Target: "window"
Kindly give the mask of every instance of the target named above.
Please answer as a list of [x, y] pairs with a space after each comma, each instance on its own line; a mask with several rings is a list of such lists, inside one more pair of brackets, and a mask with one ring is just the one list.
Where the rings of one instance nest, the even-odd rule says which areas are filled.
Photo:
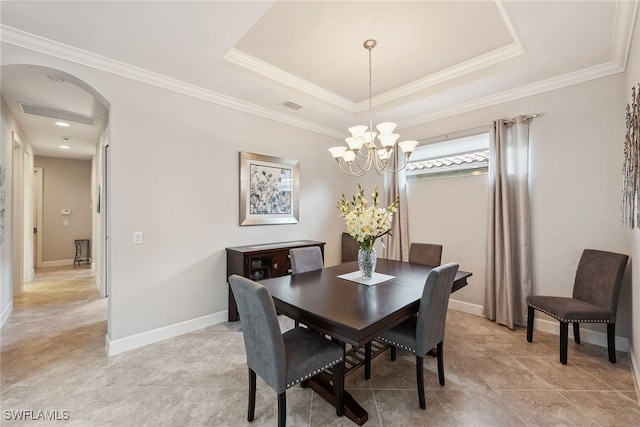
[[483, 133], [419, 145], [412, 155], [406, 169], [407, 180], [416, 180], [484, 174], [488, 173], [489, 157], [489, 132]]

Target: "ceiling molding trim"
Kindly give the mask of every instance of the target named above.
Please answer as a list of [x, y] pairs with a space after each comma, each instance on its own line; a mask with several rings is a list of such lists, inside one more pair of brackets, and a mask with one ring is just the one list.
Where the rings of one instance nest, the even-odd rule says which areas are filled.
[[[426, 77], [373, 97], [374, 103], [379, 106], [447, 81], [482, 69], [521, 55], [525, 53], [520, 42], [518, 35], [504, 7], [502, 0], [494, 0], [503, 21], [513, 41], [513, 42], [507, 45], [438, 72]], [[368, 100], [364, 100], [356, 104], [355, 111], [357, 113], [368, 110]]]
[[410, 127], [491, 106], [512, 101], [550, 91], [623, 72], [624, 68], [621, 64], [611, 62], [570, 73], [554, 78], [549, 79], [534, 83], [514, 89], [475, 99], [412, 117], [398, 122], [398, 129]]
[[[617, 0], [616, 5], [616, 16], [612, 36], [612, 58], [609, 62], [553, 78], [534, 83], [511, 90], [506, 91], [436, 110], [406, 119], [398, 122], [398, 129], [414, 126], [487, 107], [562, 88], [595, 79], [605, 77], [625, 71], [635, 24], [640, 2], [636, 1], [631, 2]], [[505, 23], [511, 24], [500, 0], [495, 0], [505, 19]], [[518, 36], [513, 32], [514, 40]]]
[[[512, 43], [504, 47], [492, 51], [443, 70], [373, 97], [373, 103], [378, 106], [412, 94], [425, 89], [499, 63], [520, 55], [525, 52], [518, 43]], [[364, 100], [357, 103], [355, 109], [357, 113], [368, 110], [368, 100]]]
[[0, 41], [60, 59], [86, 66], [99, 70], [189, 96], [241, 111], [328, 136], [338, 138], [343, 138], [342, 132], [282, 113], [278, 112], [244, 101], [190, 84], [156, 73], [80, 49], [4, 25], [0, 25]]
[[502, 0], [495, 0], [496, 5], [501, 16], [513, 40], [516, 44], [520, 45], [520, 41], [516, 31], [506, 11]]
[[349, 100], [310, 82], [285, 71], [259, 59], [234, 48], [232, 48], [223, 58], [224, 60], [286, 86], [295, 89], [322, 100], [346, 111], [353, 113], [355, 103]]
[[612, 37], [612, 61], [619, 63], [625, 68], [627, 63], [632, 37], [640, 2], [636, 1], [631, 2], [625, 1], [616, 1], [616, 14]]

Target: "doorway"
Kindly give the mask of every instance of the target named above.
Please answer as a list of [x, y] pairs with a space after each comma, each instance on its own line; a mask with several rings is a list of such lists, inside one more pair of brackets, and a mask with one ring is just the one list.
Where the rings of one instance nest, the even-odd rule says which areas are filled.
[[41, 268], [42, 266], [42, 241], [43, 219], [42, 215], [43, 201], [43, 178], [44, 180], [43, 169], [40, 167], [34, 167], [33, 170], [34, 175], [33, 180], [33, 217], [35, 223], [33, 229], [33, 243], [34, 247], [33, 258], [34, 269]]
[[[79, 211], [91, 207], [89, 236], [92, 244], [101, 247], [103, 256], [92, 259], [91, 274], [102, 283], [105, 291], [101, 295], [106, 296], [108, 287], [107, 264], [108, 244], [106, 236], [108, 190], [105, 181], [107, 177], [104, 162], [104, 146], [109, 144], [108, 127], [110, 104], [96, 90], [79, 79], [62, 71], [34, 65], [6, 65], [1, 67], [2, 93], [10, 118], [8, 122], [11, 127], [11, 169], [8, 177], [10, 189], [10, 221], [6, 223], [7, 234], [11, 236], [10, 259], [11, 272], [7, 279], [7, 286], [0, 288], [2, 301], [10, 301], [23, 294], [25, 284], [32, 280], [36, 269], [46, 266], [48, 244], [43, 237], [47, 221], [43, 196], [47, 190], [44, 180], [47, 171], [34, 165], [35, 156], [90, 160], [92, 169], [87, 186], [90, 201], [75, 210]], [[57, 105], [61, 111], [70, 114], [71, 126], [62, 131], [54, 124], [60, 117], [51, 115], [51, 109], [38, 106]], [[67, 205], [57, 208], [57, 224], [65, 223], [60, 219], [61, 211], [67, 211]], [[31, 100], [26, 109], [19, 101]], [[61, 258], [51, 258], [62, 261], [74, 261]], [[87, 144], [89, 140], [93, 142], [90, 149]], [[11, 305], [8, 310], [6, 317], [11, 314]], [[96, 211], [96, 205], [101, 205], [100, 211]], [[80, 146], [81, 151], [73, 152]], [[88, 114], [83, 108], [90, 110]]]
[[13, 280], [12, 284], [14, 297], [22, 295], [24, 279], [24, 224], [25, 220], [24, 199], [24, 145], [15, 131], [12, 134], [12, 219], [11, 223], [12, 249], [13, 255], [12, 260]]

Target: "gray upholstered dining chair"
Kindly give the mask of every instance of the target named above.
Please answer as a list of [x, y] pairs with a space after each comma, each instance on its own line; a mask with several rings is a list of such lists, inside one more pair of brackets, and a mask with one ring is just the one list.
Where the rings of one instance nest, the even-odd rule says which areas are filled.
[[409, 253], [409, 262], [435, 267], [441, 265], [441, 259], [443, 246], [439, 244], [421, 243], [411, 243]]
[[341, 238], [341, 262], [357, 261], [358, 257], [359, 244], [356, 240], [347, 233], [343, 231]]
[[533, 335], [534, 313], [538, 310], [560, 321], [560, 360], [562, 364], [567, 364], [568, 330], [568, 324], [573, 323], [574, 341], [580, 345], [579, 323], [607, 323], [607, 341], [609, 361], [616, 363], [615, 338], [615, 329], [617, 306], [620, 287], [628, 259], [627, 255], [591, 249], [585, 249], [578, 264], [574, 284], [572, 297], [547, 296], [533, 295], [527, 297], [528, 312], [527, 327], [527, 342], [533, 342]]
[[321, 269], [324, 267], [324, 263], [321, 249], [317, 246], [310, 247], [294, 248], [289, 250], [292, 272], [293, 275]]
[[335, 394], [336, 412], [339, 417], [343, 415], [344, 370], [344, 350], [342, 346], [304, 328], [297, 328], [281, 333], [273, 300], [267, 288], [258, 283], [237, 275], [231, 275], [228, 280], [237, 302], [245, 346], [249, 371], [249, 388], [248, 421], [252, 421], [255, 415], [256, 375], [260, 376], [278, 395], [278, 426], [284, 426], [286, 418], [286, 389], [327, 369], [333, 368], [333, 387]]
[[[291, 271], [292, 275], [300, 274], [311, 271], [320, 270], [324, 268], [324, 262], [321, 249], [317, 246], [312, 247], [292, 248], [289, 252], [291, 264]], [[298, 320], [294, 320], [295, 327], [298, 327], [300, 324]]]
[[[426, 279], [421, 299], [418, 313], [409, 319], [394, 327], [377, 338], [377, 340], [395, 347], [399, 347], [416, 355], [416, 372], [419, 402], [420, 408], [425, 409], [423, 358], [435, 345], [437, 349], [437, 361], [439, 382], [443, 386], [445, 385], [444, 370], [443, 345], [445, 332], [445, 325], [449, 299], [455, 277], [459, 267], [458, 263], [449, 263], [432, 269]], [[371, 358], [369, 353], [365, 358], [366, 363], [370, 363]], [[369, 347], [366, 351], [371, 351]]]

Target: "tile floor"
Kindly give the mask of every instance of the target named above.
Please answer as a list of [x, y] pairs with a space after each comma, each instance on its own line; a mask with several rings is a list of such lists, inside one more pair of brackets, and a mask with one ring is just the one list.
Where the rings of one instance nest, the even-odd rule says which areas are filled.
[[[104, 349], [107, 301], [100, 299], [90, 270], [78, 267], [39, 270], [35, 281], [26, 286], [23, 296], [15, 299], [13, 313], [1, 331], [0, 425], [146, 426], [205, 426], [276, 425], [276, 394], [259, 380], [255, 421], [250, 424], [246, 421], [247, 373], [240, 325], [224, 323], [108, 358]], [[533, 344], [526, 343], [524, 329], [512, 331], [479, 317], [451, 310], [448, 314], [445, 347], [446, 387], [438, 386], [435, 359], [425, 361], [426, 411], [418, 408], [413, 357], [401, 352], [395, 364], [384, 355], [373, 361], [371, 381], [365, 381], [360, 370], [347, 377], [346, 387], [369, 412], [368, 426], [640, 426], [640, 409], [627, 353], [618, 353], [618, 364], [608, 363], [606, 349], [588, 344], [576, 345], [570, 342], [568, 366], [558, 363], [557, 336], [535, 331]], [[345, 418], [336, 418], [334, 409], [310, 390], [294, 387], [287, 392], [288, 405], [287, 426], [356, 425]], [[57, 411], [58, 418], [70, 418], [65, 421], [13, 421], [9, 416], [19, 410], [44, 411]], [[284, 317], [281, 321], [283, 328], [292, 327], [292, 322]]]

